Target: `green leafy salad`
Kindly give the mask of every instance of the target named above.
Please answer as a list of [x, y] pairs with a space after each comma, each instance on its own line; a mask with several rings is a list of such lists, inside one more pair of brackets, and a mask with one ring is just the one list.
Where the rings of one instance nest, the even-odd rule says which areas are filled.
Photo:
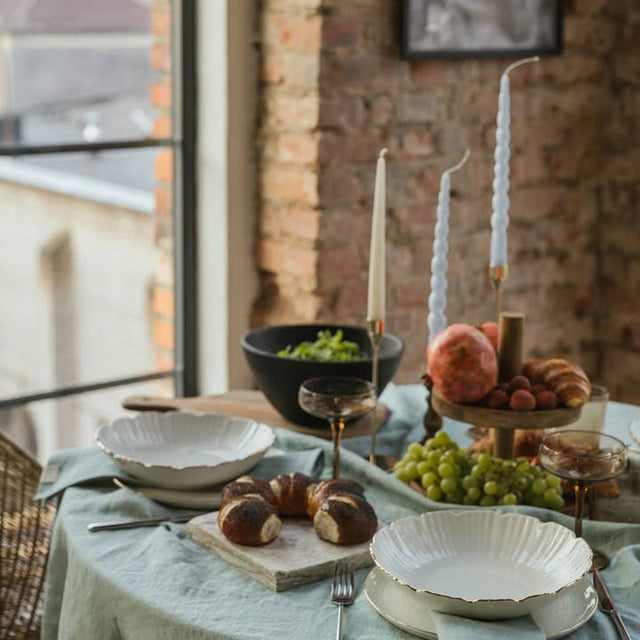
[[343, 340], [343, 332], [339, 328], [334, 335], [331, 330], [327, 329], [318, 332], [316, 342], [305, 341], [294, 347], [290, 345], [277, 352], [277, 356], [295, 359], [328, 362], [349, 362], [367, 359], [367, 354], [361, 350], [358, 344], [347, 340]]

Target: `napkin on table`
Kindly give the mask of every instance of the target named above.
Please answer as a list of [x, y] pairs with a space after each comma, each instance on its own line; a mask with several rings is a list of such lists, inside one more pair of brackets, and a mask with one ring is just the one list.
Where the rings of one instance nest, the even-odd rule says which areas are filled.
[[[47, 500], [61, 494], [67, 487], [92, 483], [111, 482], [114, 477], [126, 482], [136, 480], [122, 470], [115, 460], [102, 451], [97, 445], [87, 447], [62, 450], [54, 453], [43, 470], [39, 487], [34, 499], [39, 500]], [[267, 455], [253, 468], [246, 473], [256, 477], [270, 479], [282, 472], [297, 471], [316, 478], [321, 472], [323, 465], [323, 452], [319, 447], [311, 449], [292, 451], [279, 455]], [[137, 479], [138, 484], [145, 482]]]
[[474, 620], [453, 615], [432, 611], [431, 614], [435, 624], [438, 640], [512, 640], [516, 638], [520, 640], [544, 640], [546, 636], [544, 632], [530, 616], [524, 616], [507, 620], [485, 621]]

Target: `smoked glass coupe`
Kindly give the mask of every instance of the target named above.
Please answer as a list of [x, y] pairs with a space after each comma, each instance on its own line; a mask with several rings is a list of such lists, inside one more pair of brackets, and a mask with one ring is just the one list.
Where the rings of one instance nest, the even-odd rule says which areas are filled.
[[301, 408], [311, 415], [325, 419], [329, 422], [334, 447], [333, 464], [333, 478], [339, 478], [339, 463], [341, 436], [346, 422], [366, 414], [373, 410], [376, 405], [376, 395], [374, 386], [371, 382], [363, 379], [347, 377], [318, 377], [304, 381], [299, 389], [298, 400]]
[[[572, 482], [575, 495], [575, 523], [574, 530], [577, 537], [582, 537], [582, 523], [587, 493], [594, 483], [612, 479], [619, 475], [625, 470], [627, 463], [627, 447], [623, 442], [614, 437], [590, 431], [578, 430], [560, 430], [546, 435], [542, 440], [538, 452], [538, 460], [540, 465], [549, 472]], [[602, 568], [608, 564], [608, 557], [603, 553], [593, 549], [593, 567]]]

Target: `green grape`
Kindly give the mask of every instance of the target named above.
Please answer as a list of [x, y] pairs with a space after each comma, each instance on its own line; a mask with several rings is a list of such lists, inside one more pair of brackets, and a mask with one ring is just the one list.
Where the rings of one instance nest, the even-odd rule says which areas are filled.
[[447, 463], [441, 463], [438, 467], [437, 471], [439, 476], [442, 478], [451, 478], [454, 474], [454, 470], [452, 465]]
[[422, 455], [422, 445], [417, 442], [413, 442], [415, 443], [411, 443], [408, 447], [408, 452], [416, 455], [419, 457], [423, 456]]
[[520, 490], [526, 489], [529, 485], [526, 475], [518, 475], [513, 478], [512, 484], [513, 488]]
[[501, 498], [506, 495], [509, 491], [509, 488], [506, 483], [502, 482], [500, 482], [497, 489], [496, 494], [495, 494], [497, 498]]
[[434, 440], [437, 445], [442, 446], [449, 444], [451, 440], [449, 436], [445, 431], [439, 430], [434, 436]]
[[454, 473], [454, 477], [460, 477], [462, 473], [462, 469], [460, 465], [454, 462], [452, 466]]
[[426, 440], [424, 445], [426, 448], [430, 450], [437, 446], [434, 438], [432, 437]]
[[559, 487], [561, 484], [561, 478], [557, 476], [550, 473], [546, 473], [545, 475], [545, 479], [548, 487], [553, 488]]
[[446, 477], [440, 481], [440, 489], [446, 494], [451, 494], [457, 490], [457, 484], [456, 480], [450, 477]]
[[426, 489], [430, 486], [437, 482], [438, 480], [437, 474], [432, 471], [429, 471], [422, 476], [421, 483], [422, 487]]
[[532, 502], [532, 505], [541, 508], [545, 508], [547, 505], [543, 497], [539, 495], [537, 495], [533, 498]]
[[405, 471], [411, 480], [415, 479], [420, 475], [418, 471], [418, 468], [416, 462], [408, 462], [405, 467]]
[[534, 480], [531, 486], [531, 491], [537, 496], [542, 496], [545, 492], [547, 488], [547, 482], [542, 478], [538, 478]]
[[516, 471], [519, 473], [524, 473], [528, 471], [529, 469], [529, 464], [526, 460], [518, 463], [516, 467]]
[[463, 488], [468, 491], [470, 488], [478, 486], [478, 482], [474, 477], [470, 475], [465, 475], [462, 479], [461, 483]]
[[478, 456], [477, 460], [477, 464], [479, 468], [483, 469], [487, 467], [491, 464], [492, 458], [491, 454], [486, 453], [482, 453]]
[[404, 464], [402, 460], [398, 460], [398, 461], [394, 463], [393, 468], [394, 472], [395, 471], [402, 467]]
[[437, 484], [432, 484], [427, 488], [426, 493], [428, 498], [434, 501], [439, 501], [442, 497], [442, 492]]
[[544, 491], [543, 496], [544, 499], [547, 505], [551, 506], [556, 500], [558, 496], [558, 494], [554, 488], [549, 488]]
[[405, 463], [413, 462], [417, 462], [420, 461], [420, 457], [417, 453], [410, 452], [405, 455], [403, 459]]
[[475, 503], [476, 502], [481, 498], [482, 494], [482, 492], [479, 487], [475, 486], [471, 487], [467, 490], [467, 497]]
[[500, 504], [505, 505], [517, 505], [518, 501], [517, 496], [513, 493], [506, 493], [505, 495], [501, 497], [500, 502]]
[[535, 478], [539, 478], [542, 476], [542, 472], [539, 468], [534, 466], [530, 466], [529, 471], [530, 474]]
[[479, 502], [480, 507], [481, 506], [493, 506], [497, 503], [494, 497], [489, 495], [483, 495]]
[[406, 483], [410, 482], [411, 479], [404, 466], [402, 466], [394, 471], [394, 474], [397, 479], [401, 481]]
[[475, 500], [469, 497], [468, 493], [467, 495], [464, 496], [463, 503], [465, 505], [472, 506], [470, 505], [475, 505], [477, 504], [477, 500]]
[[428, 454], [426, 460], [426, 461], [435, 466], [439, 465], [440, 458], [440, 454], [439, 452], [435, 450], [431, 450]]
[[498, 489], [498, 483], [493, 480], [491, 480], [484, 483], [483, 488], [484, 493], [488, 496], [492, 496], [496, 494]]
[[424, 476], [431, 469], [431, 465], [427, 462], [423, 460], [417, 464], [418, 473], [420, 476]]
[[447, 502], [454, 504], [462, 504], [466, 496], [465, 492], [462, 489], [458, 488], [454, 492], [446, 494]]
[[449, 464], [451, 465], [456, 464], [456, 460], [455, 455], [451, 452], [447, 452], [442, 455], [440, 459], [440, 463], [444, 463]]
[[556, 510], [561, 510], [564, 506], [565, 502], [562, 496], [556, 493], [552, 500], [547, 501], [545, 498], [545, 501], [549, 508]]
[[478, 465], [480, 464], [475, 464], [471, 469], [470, 474], [475, 478], [481, 478], [484, 474], [484, 470]]

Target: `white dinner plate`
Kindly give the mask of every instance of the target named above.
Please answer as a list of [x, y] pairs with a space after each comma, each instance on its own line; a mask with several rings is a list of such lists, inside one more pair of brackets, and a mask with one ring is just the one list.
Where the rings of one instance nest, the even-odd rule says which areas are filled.
[[126, 488], [166, 506], [181, 508], [204, 510], [216, 510], [220, 507], [221, 491], [211, 490], [176, 490], [130, 484], [116, 478], [112, 479], [116, 485], [121, 488]]
[[[369, 602], [378, 614], [397, 627], [420, 638], [437, 639], [435, 625], [430, 610], [423, 599], [411, 589], [396, 582], [384, 574], [379, 568], [375, 567], [365, 579], [364, 592]], [[588, 578], [584, 577], [558, 594], [552, 601], [533, 610], [532, 616], [545, 633], [548, 640], [553, 640], [564, 637], [586, 623], [597, 609], [597, 596]]]

